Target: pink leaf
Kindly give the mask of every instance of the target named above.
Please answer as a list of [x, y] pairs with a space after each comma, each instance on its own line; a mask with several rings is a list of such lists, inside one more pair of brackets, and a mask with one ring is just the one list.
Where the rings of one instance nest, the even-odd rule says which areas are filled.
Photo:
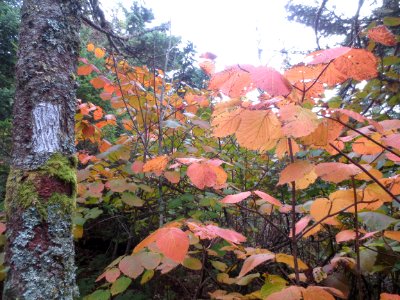
[[244, 192], [236, 194], [232, 195], [229, 195], [225, 197], [220, 201], [223, 203], [237, 203], [242, 201], [247, 198], [251, 195], [251, 192]]
[[353, 230], [344, 230], [340, 232], [336, 235], [336, 242], [339, 243], [348, 241], [353, 240], [356, 238], [356, 232]]
[[256, 190], [254, 193], [264, 200], [270, 203], [271, 204], [275, 205], [279, 207], [283, 205], [282, 204], [280, 201], [273, 197], [268, 194], [261, 191]]
[[252, 270], [259, 265], [266, 261], [271, 260], [275, 258], [275, 254], [267, 254], [263, 253], [265, 254], [258, 254], [252, 255], [245, 260], [241, 270], [238, 276], [238, 277], [242, 277], [243, 276]]

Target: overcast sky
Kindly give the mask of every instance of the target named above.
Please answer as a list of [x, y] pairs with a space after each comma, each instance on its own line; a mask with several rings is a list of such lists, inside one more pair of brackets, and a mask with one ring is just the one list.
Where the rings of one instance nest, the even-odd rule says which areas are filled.
[[[192, 41], [199, 53], [206, 52], [211, 52], [217, 55], [217, 65], [219, 70], [225, 66], [240, 63], [248, 63], [256, 65], [266, 64], [279, 68], [282, 62], [282, 56], [278, 53], [282, 49], [299, 51], [306, 50], [311, 50], [315, 48], [315, 39], [313, 29], [304, 26], [297, 23], [292, 23], [287, 20], [284, 6], [287, 1], [281, 0], [200, 0], [140, 0], [139, 3], [148, 8], [152, 9], [156, 19], [155, 24], [171, 21], [172, 27], [172, 34], [180, 36], [185, 40]], [[351, 16], [356, 12], [358, 0], [335, 0], [327, 3], [337, 3], [336, 14], [344, 13]], [[108, 12], [117, 2], [103, 0], [103, 6]], [[131, 5], [133, 1], [122, 0], [120, 1], [126, 8]], [[261, 62], [258, 58], [258, 48], [262, 48]], [[306, 3], [311, 1], [302, 1]]]

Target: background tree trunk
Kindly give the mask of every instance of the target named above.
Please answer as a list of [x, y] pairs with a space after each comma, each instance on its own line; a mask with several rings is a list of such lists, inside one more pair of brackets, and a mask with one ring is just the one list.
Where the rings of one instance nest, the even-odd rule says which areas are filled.
[[6, 263], [9, 269], [4, 289], [3, 299], [72, 299], [78, 295], [75, 279], [74, 248], [72, 234], [72, 214], [74, 210], [76, 190], [76, 164], [74, 144], [75, 86], [74, 76], [79, 51], [80, 1], [45, 0], [39, 1], [25, 0], [22, 8], [18, 58], [16, 76], [17, 83], [13, 125], [13, 162], [7, 184], [6, 199], [7, 229]]

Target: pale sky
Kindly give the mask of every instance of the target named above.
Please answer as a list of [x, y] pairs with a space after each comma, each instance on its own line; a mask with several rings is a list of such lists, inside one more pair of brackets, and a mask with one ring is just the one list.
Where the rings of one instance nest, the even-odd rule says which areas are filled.
[[[225, 66], [247, 63], [257, 65], [266, 64], [279, 69], [282, 62], [282, 57], [279, 52], [282, 49], [300, 51], [312, 50], [316, 47], [313, 29], [296, 23], [291, 23], [286, 19], [285, 6], [286, 0], [200, 0], [138, 0], [144, 6], [152, 9], [155, 17], [154, 25], [170, 21], [172, 25], [172, 34], [193, 42], [199, 54], [206, 52], [211, 52], [217, 55], [217, 68], [222, 70]], [[337, 7], [335, 11], [337, 14], [344, 13], [351, 16], [356, 12], [358, 0], [334, 0]], [[129, 8], [133, 1], [123, 0], [114, 2], [102, 0], [103, 8], [108, 11], [119, 2]], [[258, 47], [263, 48], [261, 62], [258, 58]], [[299, 1], [306, 3], [311, 1]]]

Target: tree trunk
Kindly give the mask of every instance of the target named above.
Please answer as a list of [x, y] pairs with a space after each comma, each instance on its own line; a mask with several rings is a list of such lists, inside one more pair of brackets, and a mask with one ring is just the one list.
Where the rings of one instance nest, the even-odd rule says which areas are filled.
[[13, 158], [11, 171], [7, 181], [6, 201], [7, 231], [6, 264], [9, 268], [4, 288], [3, 299], [72, 299], [78, 296], [75, 280], [74, 248], [72, 234], [72, 214], [74, 210], [76, 190], [76, 162], [74, 145], [75, 83], [74, 78], [79, 50], [80, 0], [25, 0], [22, 8], [18, 58], [16, 76], [17, 81], [13, 125]]

